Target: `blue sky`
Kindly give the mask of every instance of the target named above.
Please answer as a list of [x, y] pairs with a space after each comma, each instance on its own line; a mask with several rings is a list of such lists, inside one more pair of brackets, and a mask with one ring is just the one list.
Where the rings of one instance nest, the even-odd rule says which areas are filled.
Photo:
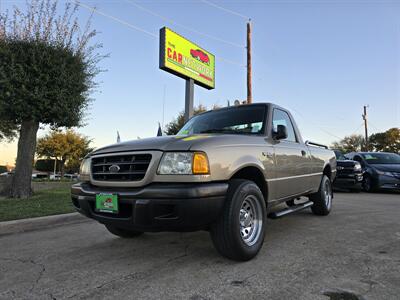
[[[288, 108], [293, 112], [304, 138], [328, 144], [346, 135], [363, 132], [361, 115], [363, 105], [369, 104], [370, 133], [400, 126], [400, 1], [295, 1], [227, 1], [209, 0], [217, 5], [250, 17], [253, 24], [253, 102], [273, 102]], [[158, 38], [137, 31], [95, 13], [92, 26], [101, 32], [96, 39], [103, 44], [102, 52], [111, 54], [100, 66], [108, 70], [97, 77], [100, 84], [97, 92], [93, 93], [93, 102], [86, 119], [87, 126], [77, 130], [93, 139], [96, 147], [115, 142], [118, 129], [122, 140], [153, 136], [157, 133], [157, 123], [163, 119], [162, 107], [164, 86], [166, 91], [164, 120], [166, 124], [184, 108], [184, 80], [158, 69]], [[203, 104], [210, 107], [214, 104], [226, 105], [227, 100], [246, 99], [245, 49], [211, 39], [156, 17], [123, 0], [109, 1], [86, 1], [82, 2], [158, 36], [159, 29], [164, 26], [170, 27], [216, 55], [216, 89], [210, 91], [200, 87], [195, 87], [195, 104]], [[244, 46], [246, 31], [246, 19], [200, 1], [149, 0], [135, 2], [147, 9], [202, 32]], [[0, 146], [0, 163], [13, 162], [16, 154], [16, 143], [8, 144], [3, 142]], [[3, 1], [1, 10], [13, 5], [23, 6], [23, 1]], [[81, 8], [79, 15], [84, 21], [89, 16], [89, 12]], [[238, 63], [232, 64], [221, 61], [220, 57]]]

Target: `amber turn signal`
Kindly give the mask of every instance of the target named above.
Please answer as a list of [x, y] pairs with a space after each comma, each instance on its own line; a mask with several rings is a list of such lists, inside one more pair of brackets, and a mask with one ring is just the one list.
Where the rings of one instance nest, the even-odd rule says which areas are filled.
[[196, 175], [205, 174], [209, 174], [209, 165], [207, 156], [205, 153], [197, 152], [195, 152], [193, 157], [192, 172], [192, 173]]

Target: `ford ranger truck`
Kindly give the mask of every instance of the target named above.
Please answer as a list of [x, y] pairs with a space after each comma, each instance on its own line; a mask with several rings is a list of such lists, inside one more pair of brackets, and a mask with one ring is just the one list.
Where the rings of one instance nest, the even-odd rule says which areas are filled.
[[[72, 186], [71, 193], [73, 204], [77, 211], [104, 224], [109, 232], [123, 238], [137, 237], [145, 232], [208, 230], [217, 252], [228, 258], [241, 261], [252, 259], [263, 245], [267, 217], [275, 218], [309, 207], [315, 215], [324, 216], [330, 214], [333, 198], [332, 185], [336, 172], [336, 161], [334, 152], [319, 144], [304, 142], [290, 112], [282, 107], [269, 103], [257, 103], [213, 110], [192, 117], [176, 135], [142, 139], [115, 144], [98, 149], [88, 155], [80, 166], [80, 182]], [[309, 197], [306, 202], [296, 203], [301, 196]]]

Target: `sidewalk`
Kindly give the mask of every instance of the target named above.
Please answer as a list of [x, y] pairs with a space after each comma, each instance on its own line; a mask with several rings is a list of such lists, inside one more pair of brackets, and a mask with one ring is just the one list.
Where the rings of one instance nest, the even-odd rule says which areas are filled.
[[49, 216], [33, 218], [16, 220], [12, 221], [0, 222], [0, 236], [18, 233], [31, 231], [43, 229], [50, 227], [59, 226], [70, 224], [86, 222], [90, 221], [91, 219], [85, 217], [78, 213], [67, 213], [69, 214], [64, 214]]

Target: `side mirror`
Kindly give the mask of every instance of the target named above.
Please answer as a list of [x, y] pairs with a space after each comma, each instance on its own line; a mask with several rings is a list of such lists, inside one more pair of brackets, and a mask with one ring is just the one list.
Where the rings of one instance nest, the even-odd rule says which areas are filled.
[[274, 133], [273, 135], [274, 139], [278, 140], [285, 139], [288, 137], [287, 130], [286, 126], [282, 125], [277, 125], [277, 129]]

